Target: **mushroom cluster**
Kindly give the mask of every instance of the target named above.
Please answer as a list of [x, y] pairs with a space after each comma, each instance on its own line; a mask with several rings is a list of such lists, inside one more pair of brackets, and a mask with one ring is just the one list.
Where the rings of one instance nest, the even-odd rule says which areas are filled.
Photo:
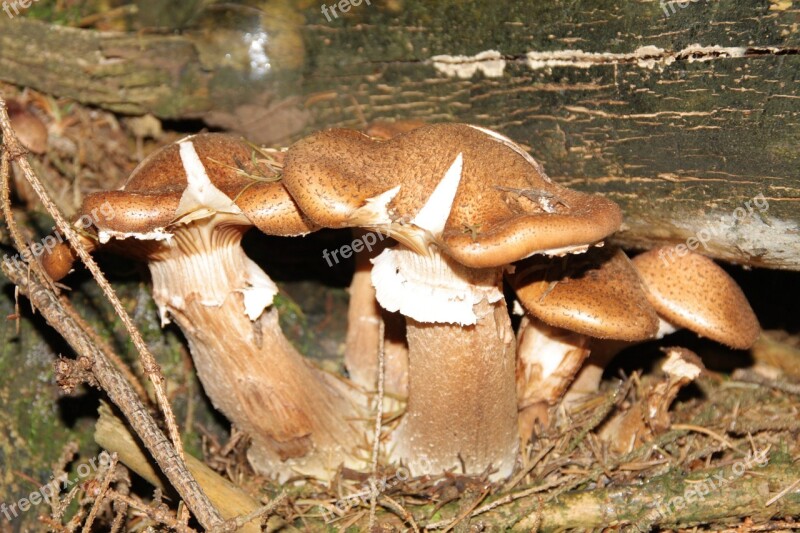
[[[630, 261], [622, 251], [601, 247], [605, 238], [619, 228], [623, 217], [617, 205], [603, 197], [576, 192], [553, 183], [530, 155], [506, 137], [481, 127], [462, 124], [438, 124], [371, 136], [340, 128], [318, 132], [269, 157], [280, 160], [281, 173], [244, 140], [220, 134], [200, 134], [168, 146], [141, 163], [121, 190], [88, 195], [81, 212], [107, 202], [114, 207], [113, 216], [98, 219], [84, 238], [91, 249], [102, 245], [147, 261], [153, 280], [153, 294], [164, 322], [175, 321], [185, 334], [201, 381], [213, 404], [252, 439], [248, 457], [257, 472], [282, 478], [298, 473], [328, 480], [340, 465], [363, 468], [369, 439], [368, 400], [375, 386], [381, 319], [391, 320], [405, 338], [387, 344], [387, 386], [406, 405], [400, 421], [386, 432], [388, 460], [406, 465], [413, 474], [450, 471], [502, 480], [516, 468], [519, 445], [530, 437], [533, 421], [561, 399], [576, 376], [583, 387], [600, 377], [585, 362], [592, 352], [611, 354], [623, 344], [654, 338], [674, 327], [686, 327], [734, 347], [748, 347], [758, 334], [759, 326], [740, 290], [714, 262], [693, 254], [684, 259], [700, 282], [719, 288], [712, 298], [699, 299], [686, 293], [686, 266], [661, 267], [645, 253]], [[300, 236], [321, 228], [345, 228], [390, 236], [379, 249], [358, 259], [358, 270], [352, 284], [346, 363], [351, 380], [324, 372], [302, 357], [283, 336], [272, 300], [278, 288], [241, 248], [241, 238], [252, 226], [269, 235]], [[42, 260], [47, 271], [59, 278], [67, 274], [75, 255], [63, 243]], [[505, 279], [515, 291], [526, 313], [515, 334], [504, 289]], [[596, 358], [592, 366], [602, 368], [606, 361]]]

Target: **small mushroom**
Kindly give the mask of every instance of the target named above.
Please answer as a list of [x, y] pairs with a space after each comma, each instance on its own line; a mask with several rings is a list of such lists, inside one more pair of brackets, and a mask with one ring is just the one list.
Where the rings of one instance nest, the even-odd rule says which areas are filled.
[[[680, 328], [686, 328], [715, 341], [735, 349], [748, 349], [760, 335], [760, 327], [757, 318], [740, 288], [726, 272], [709, 258], [692, 252], [680, 254], [672, 247], [664, 247], [639, 254], [631, 262], [646, 285], [648, 301], [660, 316], [659, 331], [655, 338], [660, 338]], [[567, 394], [566, 401], [573, 403], [584, 395], [597, 391], [604, 369], [614, 356], [632, 342], [600, 342], [593, 345], [592, 353]], [[671, 258], [668, 263], [662, 259], [666, 254]]]
[[383, 343], [385, 367], [384, 390], [388, 395], [403, 399], [407, 397], [408, 348], [405, 339], [405, 323], [397, 313], [390, 313], [379, 306], [371, 279], [372, 264], [371, 260], [378, 256], [391, 240], [375, 237], [374, 233], [354, 227], [353, 234], [356, 242], [374, 243], [371, 250], [358, 253], [355, 258], [355, 271], [349, 287], [348, 325], [345, 343], [344, 363], [352, 382], [369, 391], [376, 390], [378, 371], [378, 354], [380, 346], [380, 322], [384, 323], [384, 336]]
[[671, 423], [669, 409], [681, 389], [693, 381], [705, 370], [699, 357], [688, 349], [674, 347], [666, 349], [667, 358], [661, 368], [665, 376], [652, 383], [643, 383], [643, 394], [628, 409], [616, 415], [601, 427], [599, 437], [610, 444], [612, 451], [621, 454], [628, 453], [640, 444], [651, 441], [654, 437], [669, 429]]
[[426, 126], [381, 142], [349, 130], [328, 130], [306, 138], [289, 148], [284, 175], [285, 186], [312, 221], [326, 227], [365, 227], [388, 233], [400, 243], [375, 258], [372, 277], [379, 303], [388, 310], [401, 312], [406, 318], [409, 353], [409, 385], [407, 411], [392, 438], [392, 458], [409, 463], [413, 474], [419, 457], [427, 457], [435, 470], [463, 469], [468, 474], [480, 474], [493, 467], [492, 479], [508, 476], [515, 465], [518, 446], [516, 413], [514, 337], [501, 289], [503, 267], [530, 254], [583, 251], [616, 229], [622, 219], [618, 208], [611, 201], [565, 189], [552, 183], [535, 161], [511, 141], [494, 132], [460, 123]]
[[[709, 258], [692, 252], [683, 254], [667, 246], [640, 254], [633, 259], [633, 263], [648, 288], [648, 299], [662, 318], [674, 327], [687, 328], [703, 336], [735, 349], [748, 349], [760, 336], [760, 326], [754, 313], [740, 287], [726, 272]], [[670, 254], [671, 262], [664, 262], [665, 252]]]
[[509, 278], [523, 307], [530, 313], [548, 324], [596, 338], [636, 341], [652, 338], [658, 330], [658, 319], [655, 312], [649, 304], [646, 290], [640, 277], [623, 250], [604, 248], [593, 249], [584, 254], [567, 256], [559, 260], [546, 260], [537, 257], [526, 260], [516, 265], [514, 273]]
[[36, 154], [42, 154], [47, 151], [48, 143], [48, 131], [46, 125], [23, 104], [14, 100], [7, 100], [7, 109], [10, 121], [16, 135], [23, 146], [30, 151]]
[[[65, 241], [53, 238], [59, 242], [46, 249], [38, 258], [41, 265], [45, 271], [54, 281], [58, 281], [64, 278], [72, 271], [74, 264], [77, 259], [77, 255], [70, 245]], [[78, 233], [78, 237], [81, 241], [82, 245], [91, 252], [97, 247], [97, 240]]]
[[[219, 134], [201, 134], [181, 140], [151, 155], [136, 168], [122, 190], [88, 195], [81, 213], [95, 213], [94, 225], [99, 243], [107, 243], [123, 254], [147, 260], [152, 277], [154, 297], [164, 322], [175, 320], [186, 336], [200, 380], [213, 404], [253, 440], [247, 456], [257, 472], [282, 478], [299, 473], [329, 479], [341, 463], [354, 467], [360, 466], [361, 429], [356, 426], [364, 400], [341, 381], [313, 366], [293, 348], [280, 330], [277, 311], [271, 304], [278, 287], [244, 252], [239, 244], [244, 233], [254, 225], [267, 234], [292, 236], [305, 234], [316, 229], [302, 214], [267, 166], [244, 140]], [[112, 209], [97, 209], [108, 204]]]
[[559, 260], [531, 258], [517, 264], [509, 280], [525, 310], [534, 318], [522, 322], [518, 335], [518, 382], [521, 434], [523, 441], [529, 439], [534, 417], [545, 420], [546, 409], [559, 401], [579, 370], [596, 339], [619, 339], [627, 341], [638, 341], [654, 337], [658, 329], [658, 318], [650, 305], [642, 282], [627, 256], [619, 249], [595, 248], [583, 254], [567, 256]]

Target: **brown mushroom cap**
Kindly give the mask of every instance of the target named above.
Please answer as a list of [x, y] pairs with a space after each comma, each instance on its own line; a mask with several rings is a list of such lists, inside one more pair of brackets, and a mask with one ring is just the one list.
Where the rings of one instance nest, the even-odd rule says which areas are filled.
[[649, 301], [660, 315], [672, 324], [690, 329], [701, 335], [736, 349], [745, 349], [750, 347], [760, 335], [760, 326], [754, 313], [740, 287], [722, 268], [705, 256], [683, 250], [683, 255], [674, 247], [661, 247], [638, 255], [632, 261], [648, 290]]
[[40, 257], [40, 262], [43, 268], [54, 281], [58, 281], [67, 276], [70, 272], [77, 258], [77, 254], [73, 250], [66, 242], [56, 244], [52, 249], [43, 253]]
[[596, 247], [584, 254], [567, 256], [559, 260], [534, 257], [521, 262], [509, 279], [520, 301], [528, 312], [550, 325], [598, 338], [638, 341], [654, 337], [658, 330], [658, 318], [655, 311], [648, 302], [646, 290], [637, 272], [623, 251]]
[[7, 103], [8, 114], [11, 124], [18, 139], [24, 147], [34, 153], [39, 154], [46, 152], [48, 144], [48, 131], [46, 125], [23, 105], [10, 99]]
[[[299, 210], [294, 201], [249, 144], [240, 138], [223, 134], [211, 133], [192, 136], [165, 147], [149, 156], [136, 167], [121, 190], [95, 193], [87, 196], [76, 218], [90, 220], [103, 240], [109, 235], [123, 237], [127, 235], [148, 239], [167, 238], [166, 228], [183, 216], [196, 217], [195, 210], [211, 214], [216, 206], [239, 214], [241, 225], [253, 224], [266, 234], [289, 236], [305, 234], [317, 228]], [[66, 244], [61, 244], [43, 257], [42, 264], [53, 279], [59, 279], [69, 272], [75, 255]], [[203, 193], [212, 202], [203, 206], [203, 198], [185, 197], [189, 183], [185, 158], [192, 157], [194, 153], [212, 186], [202, 185]], [[181, 147], [191, 142], [192, 151]]]
[[[302, 214], [281, 184], [266, 172], [266, 167], [254, 158], [254, 149], [242, 139], [227, 135], [214, 133], [196, 135], [168, 146], [149, 156], [134, 170], [122, 190], [98, 193], [87, 196], [80, 214], [99, 213], [94, 223], [99, 229], [122, 233], [146, 234], [165, 227], [182, 215], [180, 204], [188, 185], [187, 170], [181, 154], [181, 145], [190, 141], [212, 184], [238, 207], [253, 224], [265, 233], [279, 235], [296, 235], [308, 233], [315, 228]], [[113, 209], [103, 211], [98, 208], [107, 201]]]
[[477, 268], [498, 267], [537, 253], [561, 253], [594, 244], [616, 230], [621, 223], [621, 212], [616, 204], [604, 198], [567, 189], [551, 182], [538, 163], [511, 141], [493, 132], [464, 124], [436, 124], [418, 128], [385, 141], [377, 141], [355, 131], [334, 129], [318, 132], [298, 142], [288, 150], [283, 183], [309, 218], [321, 226], [336, 228], [356, 226], [373, 227], [386, 231], [402, 240], [402, 234], [413, 230], [406, 222], [415, 217], [460, 154], [463, 160], [460, 182], [443, 231], [435, 239], [442, 250], [466, 266]]

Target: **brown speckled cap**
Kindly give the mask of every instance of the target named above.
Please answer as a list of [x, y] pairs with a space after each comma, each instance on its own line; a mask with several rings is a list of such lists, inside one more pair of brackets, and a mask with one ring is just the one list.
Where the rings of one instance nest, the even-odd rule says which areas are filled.
[[267, 166], [256, 161], [254, 149], [243, 139], [223, 134], [210, 133], [196, 135], [157, 151], [140, 163], [130, 176], [122, 190], [96, 193], [86, 197], [81, 213], [89, 213], [108, 201], [113, 207], [112, 220], [102, 216], [95, 223], [98, 228], [129, 233], [146, 233], [169, 225], [178, 214], [178, 207], [187, 185], [187, 172], [181, 154], [181, 144], [191, 143], [210, 180], [216, 188], [233, 201], [250, 221], [263, 232], [274, 235], [298, 235], [314, 231], [314, 226], [302, 214], [281, 184], [267, 170]]
[[681, 256], [674, 247], [661, 247], [638, 255], [631, 261], [646, 284], [649, 301], [663, 318], [674, 325], [690, 329], [703, 336], [737, 349], [748, 349], [760, 335], [760, 325], [750, 305], [738, 284], [720, 267], [709, 258], [686, 250]]
[[[621, 225], [621, 212], [615, 203], [604, 198], [567, 189], [551, 182], [539, 164], [513, 142], [491, 131], [463, 124], [436, 124], [418, 128], [385, 141], [377, 141], [355, 131], [334, 129], [318, 132], [298, 142], [288, 150], [284, 172], [284, 184], [305, 213], [317, 224], [333, 228], [355, 226], [385, 228], [387, 215], [395, 233], [409, 230], [404, 224], [415, 217], [458, 156], [462, 154], [463, 164], [459, 186], [444, 230], [433, 239], [443, 252], [472, 268], [498, 267], [537, 253], [561, 253], [597, 243]], [[399, 186], [399, 190], [389, 195], [383, 219], [365, 217], [363, 208], [367, 202]]]
[[528, 312], [550, 325], [598, 338], [637, 341], [654, 337], [658, 330], [658, 318], [655, 311], [648, 302], [646, 291], [639, 276], [623, 251], [596, 247], [585, 254], [568, 256], [560, 259], [534, 257], [520, 262], [509, 279], [521, 303]]
[[[223, 134], [211, 133], [196, 135], [165, 147], [146, 158], [134, 170], [121, 190], [94, 193], [87, 196], [76, 218], [88, 219], [97, 231], [123, 236], [127, 234], [142, 238], [169, 231], [169, 226], [179, 218], [206, 208], [212, 213], [220, 203], [227, 204], [243, 224], [251, 223], [266, 234], [288, 236], [301, 235], [313, 231], [317, 228], [305, 217], [260, 155], [243, 139]], [[42, 257], [42, 264], [53, 279], [59, 279], [69, 272], [75, 255], [67, 244], [61, 244]], [[189, 201], [184, 197], [189, 184], [187, 165], [191, 165], [194, 160], [194, 172], [204, 172], [210, 184], [200, 186], [201, 191]], [[212, 198], [217, 204], [208, 206], [203, 205], [203, 197]], [[271, 156], [278, 160], [282, 158], [281, 152]]]

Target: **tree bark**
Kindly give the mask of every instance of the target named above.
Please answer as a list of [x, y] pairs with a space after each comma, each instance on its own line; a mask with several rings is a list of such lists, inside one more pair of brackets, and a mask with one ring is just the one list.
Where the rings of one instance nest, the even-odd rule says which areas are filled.
[[556, 180], [579, 189], [605, 194], [623, 205], [627, 223], [614, 239], [625, 246], [644, 247], [685, 241], [700, 252], [729, 261], [774, 268], [800, 269], [800, 182], [796, 147], [800, 138], [800, 88], [795, 79], [800, 63], [795, 13], [781, 2], [738, 2], [642, 4], [630, 1], [588, 8], [562, 1], [501, 3], [477, 0], [467, 7], [453, 0], [431, 4], [423, 0], [406, 0], [401, 9], [393, 3], [355, 6], [328, 21], [316, 4], [292, 8], [292, 16], [266, 17], [274, 26], [302, 39], [303, 46], [271, 57], [292, 57], [261, 78], [214, 62], [206, 32], [174, 36], [117, 34], [50, 26], [22, 18], [0, 18], [0, 78], [124, 113], [152, 113], [164, 118], [196, 117], [243, 132], [258, 142], [287, 142], [313, 130], [333, 126], [360, 127], [377, 118], [418, 118], [430, 121], [466, 121], [496, 129], [525, 144]]

